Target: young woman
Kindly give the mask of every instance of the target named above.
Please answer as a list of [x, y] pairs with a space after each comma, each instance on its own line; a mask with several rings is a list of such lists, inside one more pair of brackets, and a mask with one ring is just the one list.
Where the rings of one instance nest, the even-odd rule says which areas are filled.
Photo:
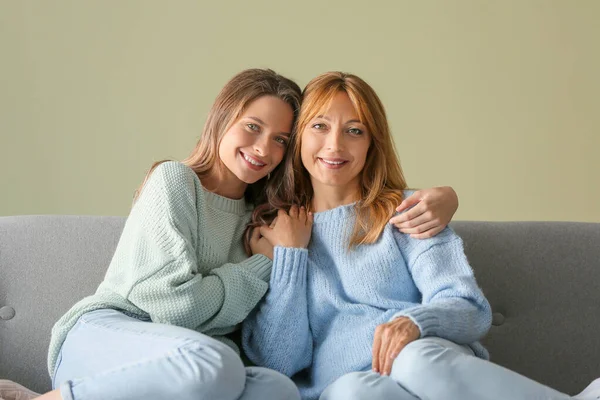
[[[297, 399], [298, 391], [288, 377], [263, 368], [244, 368], [235, 345], [228, 337], [266, 292], [271, 270], [272, 245], [263, 241], [252, 247], [254, 255], [248, 258], [244, 251], [242, 236], [253, 207], [268, 188], [281, 181], [283, 172], [278, 166], [284, 157], [301, 97], [300, 89], [295, 83], [269, 70], [252, 69], [238, 74], [221, 90], [210, 112], [200, 140], [191, 156], [182, 162], [164, 162], [152, 168], [137, 197], [104, 280], [95, 294], [80, 301], [59, 320], [53, 329], [48, 360], [48, 365], [55, 389], [40, 398], [47, 399], [215, 399]], [[442, 194], [426, 190], [422, 197], [431, 199], [424, 207], [427, 221], [415, 219], [403, 223], [421, 226], [426, 233], [439, 228], [437, 221], [446, 217], [437, 213], [440, 199], [447, 195], [447, 190]]]
[[[479, 342], [491, 326], [490, 305], [479, 288], [464, 253], [461, 239], [449, 227], [433, 238], [418, 241], [392, 228], [388, 222], [396, 204], [405, 196], [406, 183], [396, 157], [383, 106], [372, 88], [357, 76], [332, 71], [317, 77], [306, 86], [297, 126], [297, 135], [289, 168], [294, 177], [271, 198], [271, 204], [257, 208], [254, 231], [249, 242], [263, 240], [275, 246], [269, 290], [265, 298], [244, 322], [242, 334], [244, 351], [252, 361], [292, 377], [299, 387], [303, 399], [344, 400], [360, 399], [397, 400], [566, 399], [570, 397], [487, 361], [489, 355]], [[596, 399], [600, 394], [599, 379], [581, 399]], [[277, 218], [271, 222], [269, 217], [278, 206]]]

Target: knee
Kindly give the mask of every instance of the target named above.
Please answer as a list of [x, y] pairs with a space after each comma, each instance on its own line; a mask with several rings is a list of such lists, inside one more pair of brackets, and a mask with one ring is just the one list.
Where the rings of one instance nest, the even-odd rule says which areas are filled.
[[397, 382], [408, 388], [414, 387], [421, 381], [427, 382], [434, 376], [438, 375], [440, 371], [444, 371], [444, 357], [441, 357], [444, 352], [449, 351], [447, 347], [434, 338], [423, 338], [410, 343], [402, 350], [396, 359], [393, 364], [391, 376]]
[[343, 375], [327, 387], [323, 392], [319, 400], [361, 400], [377, 398], [373, 390], [377, 380], [381, 378], [378, 374], [367, 372], [354, 372]]
[[180, 382], [174, 383], [178, 392], [175, 398], [182, 399], [214, 398], [232, 400], [239, 398], [244, 389], [246, 376], [244, 366], [239, 356], [229, 347], [215, 340], [210, 346], [205, 343], [185, 345], [177, 349], [180, 368]]
[[262, 399], [273, 399], [275, 398], [283, 400], [300, 400], [300, 395], [297, 387], [290, 378], [276, 371], [270, 369], [259, 367], [248, 367], [246, 370], [246, 390], [252, 393], [254, 397]]

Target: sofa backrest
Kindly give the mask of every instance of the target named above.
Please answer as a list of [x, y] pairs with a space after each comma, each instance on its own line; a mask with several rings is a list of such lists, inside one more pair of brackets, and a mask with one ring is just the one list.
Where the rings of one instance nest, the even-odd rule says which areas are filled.
[[[494, 325], [484, 342], [491, 354], [493, 361], [571, 395], [579, 391], [593, 378], [600, 376], [600, 286], [600, 223], [524, 222], [456, 222], [451, 225], [464, 240], [467, 255], [476, 272], [477, 279], [491, 303], [494, 313]], [[49, 390], [50, 382], [46, 368], [46, 357], [51, 327], [58, 318], [80, 299], [93, 293], [103, 277], [117, 243], [125, 221], [123, 217], [63, 216], [15, 216], [0, 218], [0, 378], [11, 379], [39, 392]]]

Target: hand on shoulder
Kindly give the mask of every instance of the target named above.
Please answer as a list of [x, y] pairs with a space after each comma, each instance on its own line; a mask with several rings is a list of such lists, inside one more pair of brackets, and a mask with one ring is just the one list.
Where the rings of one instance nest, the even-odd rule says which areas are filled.
[[412, 238], [421, 239], [431, 238], [444, 230], [451, 220], [458, 207], [458, 198], [456, 193], [452, 187], [447, 186], [445, 187], [437, 187], [416, 191], [404, 199], [396, 209], [401, 214], [397, 214], [390, 219], [389, 223], [395, 226], [402, 233], [409, 234]]

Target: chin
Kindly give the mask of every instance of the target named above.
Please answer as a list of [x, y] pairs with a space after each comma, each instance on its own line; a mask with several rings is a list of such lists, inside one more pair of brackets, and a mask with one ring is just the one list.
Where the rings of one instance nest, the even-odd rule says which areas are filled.
[[264, 178], [266, 177], [264, 176], [256, 176], [245, 174], [241, 174], [236, 176], [243, 182], [247, 184], [253, 184], [259, 181]]
[[344, 182], [336, 180], [325, 180], [321, 182], [325, 185], [333, 187], [344, 187], [349, 183], [345, 181]]
[[248, 180], [244, 180], [245, 183], [251, 185], [249, 184], [254, 184], [261, 180], [263, 178], [259, 178], [259, 179]]

